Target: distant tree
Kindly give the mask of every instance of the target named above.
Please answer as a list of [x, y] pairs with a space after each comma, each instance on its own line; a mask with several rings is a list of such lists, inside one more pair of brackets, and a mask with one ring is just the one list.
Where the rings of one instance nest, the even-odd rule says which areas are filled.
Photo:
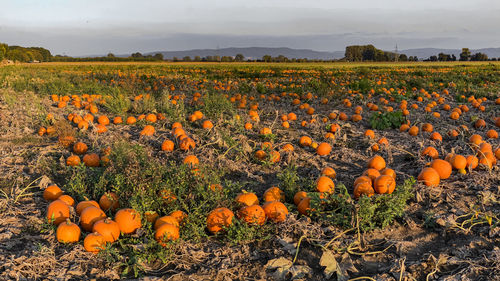
[[16, 48], [15, 49], [9, 50], [7, 54], [7, 59], [15, 61], [23, 62], [27, 62], [31, 59], [30, 58], [27, 53], [22, 50], [23, 49]]
[[434, 55], [429, 57], [429, 61], [438, 61], [438, 57]]
[[399, 61], [408, 61], [408, 58], [406, 54], [400, 54], [398, 58]]
[[243, 61], [245, 57], [244, 56], [243, 54], [237, 54], [234, 59], [235, 61], [239, 62]]
[[194, 59], [194, 61], [198, 62], [201, 61], [201, 57], [199, 56], [195, 56]]
[[108, 53], [107, 56], [109, 58], [115, 58], [115, 55], [112, 53]]
[[276, 60], [274, 61], [279, 62], [287, 62], [288, 60], [288, 58], [283, 55], [280, 55], [274, 59]]
[[224, 62], [231, 62], [233, 61], [233, 57], [231, 56], [222, 56], [221, 61]]
[[488, 56], [486, 54], [479, 52], [471, 56], [470, 60], [473, 61], [486, 61], [488, 60]]
[[270, 55], [265, 55], [262, 57], [262, 61], [267, 62], [271, 62], [272, 58]]
[[157, 53], [152, 57], [156, 60], [163, 61], [164, 59], [164, 58], [163, 54], [159, 53]]
[[0, 43], [0, 61], [1, 61], [6, 57], [7, 49], [8, 51], [8, 46], [9, 45], [5, 44]]
[[456, 61], [457, 59], [455, 55], [453, 53], [451, 56], [451, 61]]
[[174, 56], [172, 60], [175, 62], [178, 62], [180, 60], [178, 58]]
[[144, 56], [139, 52], [135, 52], [137, 53], [134, 53], [130, 56], [133, 58], [141, 58]]
[[449, 54], [439, 53], [438, 56], [438, 60], [441, 61], [451, 61], [451, 56]]
[[469, 60], [471, 56], [471, 52], [470, 52], [469, 48], [462, 48], [462, 52], [460, 54], [460, 59], [458, 60], [463, 61], [467, 61]]
[[186, 62], [190, 62], [191, 61], [191, 57], [189, 56], [185, 56], [185, 58], [184, 56], [182, 60]]

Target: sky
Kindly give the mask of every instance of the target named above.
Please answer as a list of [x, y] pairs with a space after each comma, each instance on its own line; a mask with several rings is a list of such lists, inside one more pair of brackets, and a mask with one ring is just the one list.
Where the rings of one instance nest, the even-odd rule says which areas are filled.
[[63, 54], [73, 56], [116, 54], [128, 54], [136, 52], [172, 51], [205, 48], [246, 47], [283, 47], [311, 49], [321, 51], [343, 51], [347, 45], [360, 44], [372, 44], [384, 50], [393, 50], [397, 43], [399, 50], [430, 47], [458, 49], [464, 47], [475, 48], [500, 47], [500, 0], [348, 0], [250, 0], [180, 0], [176, 1], [162, 0], [0, 0], [0, 41], [12, 45], [47, 47], [53, 54]]

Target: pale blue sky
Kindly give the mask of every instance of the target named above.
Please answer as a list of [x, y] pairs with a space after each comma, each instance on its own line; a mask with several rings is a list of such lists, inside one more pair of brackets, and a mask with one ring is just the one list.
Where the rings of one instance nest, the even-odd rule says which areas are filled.
[[48, 47], [54, 54], [83, 55], [112, 53], [125, 54], [137, 51], [179, 50], [201, 48], [258, 46], [304, 48], [329, 51], [343, 50], [346, 45], [373, 43], [379, 48], [392, 49], [396, 43], [401, 49], [425, 47], [458, 48], [466, 46], [471, 48], [500, 47], [500, 0], [422, 0], [416, 1], [398, 0], [358, 0], [344, 1], [310, 0], [306, 1], [292, 0], [255, 0], [251, 1], [227, 0], [211, 1], [195, 0], [173, 1], [147, 0], [140, 1], [118, 0], [0, 0], [0, 43]]

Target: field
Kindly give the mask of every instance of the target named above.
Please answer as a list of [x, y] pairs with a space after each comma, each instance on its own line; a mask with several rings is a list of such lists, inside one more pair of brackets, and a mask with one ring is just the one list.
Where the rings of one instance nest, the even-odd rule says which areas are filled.
[[49, 63], [0, 66], [0, 280], [98, 280], [143, 278], [157, 280], [498, 280], [500, 269], [500, 170], [497, 161], [500, 157], [500, 63], [360, 63], [276, 64], [254, 63]]

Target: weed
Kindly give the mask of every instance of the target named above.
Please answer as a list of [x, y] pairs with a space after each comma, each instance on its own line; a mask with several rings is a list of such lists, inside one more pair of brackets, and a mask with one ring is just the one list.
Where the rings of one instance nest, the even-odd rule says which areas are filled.
[[384, 112], [386, 113], [376, 112], [372, 113], [369, 120], [370, 124], [373, 129], [384, 130], [390, 128], [399, 128], [403, 123], [406, 119], [403, 115], [401, 111], [394, 111], [392, 112]]

